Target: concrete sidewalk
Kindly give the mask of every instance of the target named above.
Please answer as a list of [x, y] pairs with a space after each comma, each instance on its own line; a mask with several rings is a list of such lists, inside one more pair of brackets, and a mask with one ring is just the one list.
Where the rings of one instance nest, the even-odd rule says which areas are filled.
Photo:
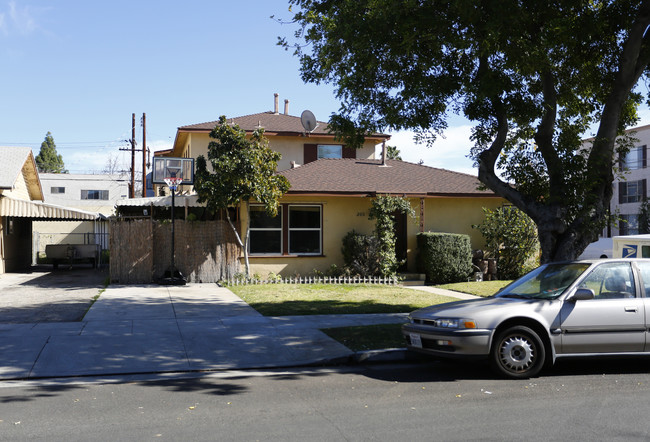
[[0, 380], [52, 377], [145, 373], [277, 367], [317, 364], [335, 360], [345, 361], [354, 353], [324, 334], [320, 328], [405, 322], [407, 314], [336, 315], [281, 317], [264, 317], [227, 289], [211, 284], [191, 284], [186, 286], [112, 286], [106, 289], [81, 322], [65, 322], [0, 324]]

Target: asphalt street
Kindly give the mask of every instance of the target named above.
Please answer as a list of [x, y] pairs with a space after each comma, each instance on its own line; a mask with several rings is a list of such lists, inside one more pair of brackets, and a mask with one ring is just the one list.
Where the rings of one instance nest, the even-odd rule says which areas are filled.
[[439, 441], [646, 441], [650, 436], [650, 422], [647, 418], [647, 404], [650, 400], [650, 379], [648, 362], [639, 361], [629, 364], [611, 361], [562, 363], [547, 375], [527, 381], [495, 379], [491, 372], [480, 365], [469, 366], [433, 363], [409, 364], [387, 364], [347, 367], [228, 371], [211, 374], [130, 376], [115, 378], [8, 382], [0, 383], [0, 440], [92, 441], [97, 440], [201, 440], [363, 441], [430, 440]]

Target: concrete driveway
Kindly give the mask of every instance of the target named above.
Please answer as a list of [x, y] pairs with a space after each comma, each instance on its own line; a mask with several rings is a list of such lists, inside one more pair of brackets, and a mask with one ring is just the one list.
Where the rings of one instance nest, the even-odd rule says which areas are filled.
[[91, 267], [75, 266], [72, 270], [63, 268], [53, 271], [51, 266], [38, 266], [32, 268], [30, 272], [20, 273], [9, 273], [0, 275], [0, 323], [72, 322], [81, 320], [100, 290], [104, 288], [105, 281], [108, 276], [108, 269], [95, 269]]
[[[356, 354], [322, 332], [321, 328], [405, 322], [407, 314], [327, 315], [264, 317], [227, 289], [213, 284], [190, 284], [183, 286], [138, 285], [124, 286], [110, 285], [95, 303], [91, 302], [103, 287], [105, 273], [87, 269], [74, 269], [39, 273], [3, 275], [0, 282], [0, 380], [49, 377], [129, 374], [279, 367], [346, 362]], [[358, 359], [369, 360], [365, 354]]]

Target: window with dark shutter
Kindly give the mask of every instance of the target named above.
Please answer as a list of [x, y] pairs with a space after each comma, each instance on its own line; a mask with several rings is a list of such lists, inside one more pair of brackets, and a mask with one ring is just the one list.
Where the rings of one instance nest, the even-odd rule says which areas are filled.
[[350, 158], [355, 159], [356, 157], [356, 155], [357, 149], [353, 148], [348, 148], [350, 147], [343, 146], [342, 153], [342, 157], [345, 158]]
[[318, 158], [318, 149], [316, 144], [304, 144], [304, 160], [303, 164], [305, 164], [316, 161]]

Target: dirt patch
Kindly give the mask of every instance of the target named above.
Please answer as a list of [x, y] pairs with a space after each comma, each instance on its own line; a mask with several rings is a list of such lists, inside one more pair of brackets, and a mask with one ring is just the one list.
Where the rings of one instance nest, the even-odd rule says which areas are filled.
[[51, 266], [33, 267], [29, 273], [12, 273], [0, 275], [0, 323], [72, 322], [80, 321], [104, 285], [108, 275], [108, 269], [98, 269], [76, 266], [72, 269], [64, 269], [52, 270]]

